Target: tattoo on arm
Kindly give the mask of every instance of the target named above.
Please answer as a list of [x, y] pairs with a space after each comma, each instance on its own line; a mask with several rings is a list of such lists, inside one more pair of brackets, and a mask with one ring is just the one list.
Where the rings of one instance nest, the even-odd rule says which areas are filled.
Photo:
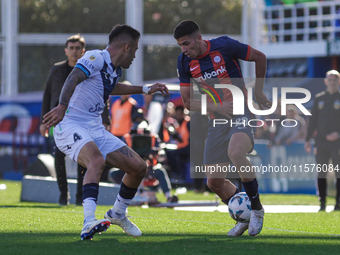
[[59, 99], [59, 103], [67, 107], [70, 99], [74, 91], [76, 86], [87, 78], [86, 74], [84, 72], [77, 68], [74, 68], [70, 74], [67, 78], [63, 86]]

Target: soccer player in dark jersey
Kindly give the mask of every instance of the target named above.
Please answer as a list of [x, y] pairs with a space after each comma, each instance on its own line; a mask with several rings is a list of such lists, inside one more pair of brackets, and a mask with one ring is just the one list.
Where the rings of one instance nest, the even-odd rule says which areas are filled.
[[[174, 29], [174, 36], [183, 53], [179, 55], [177, 65], [180, 82], [180, 92], [186, 108], [192, 111], [201, 111], [201, 102], [190, 97], [193, 92], [193, 86], [189, 81], [193, 81], [203, 90], [210, 89], [218, 94], [222, 104], [215, 104], [208, 100], [207, 107], [209, 114], [208, 133], [204, 155], [204, 161], [205, 167], [214, 166], [228, 167], [232, 163], [239, 171], [243, 167], [252, 165], [245, 155], [253, 150], [254, 142], [254, 130], [250, 126], [234, 125], [220, 125], [212, 126], [213, 118], [226, 118], [234, 123], [241, 121], [247, 123], [252, 116], [245, 102], [245, 110], [244, 115], [232, 116], [232, 93], [226, 89], [214, 89], [215, 84], [232, 84], [242, 89], [245, 99], [247, 95], [238, 59], [255, 62], [256, 66], [255, 98], [261, 109], [271, 107], [272, 102], [268, 100], [263, 92], [264, 80], [266, 69], [266, 55], [248, 45], [244, 44], [225, 36], [210, 40], [203, 40], [198, 25], [193, 21], [187, 20], [182, 22]], [[253, 236], [259, 234], [262, 229], [263, 223], [264, 211], [259, 199], [258, 184], [254, 173], [245, 173], [239, 172], [243, 186], [251, 202], [251, 215], [249, 223], [238, 223], [228, 232], [228, 236], [240, 236], [248, 229], [248, 233]], [[226, 178], [226, 173], [207, 172], [207, 186], [219, 196], [224, 203], [228, 205], [229, 200], [239, 191], [235, 185]]]

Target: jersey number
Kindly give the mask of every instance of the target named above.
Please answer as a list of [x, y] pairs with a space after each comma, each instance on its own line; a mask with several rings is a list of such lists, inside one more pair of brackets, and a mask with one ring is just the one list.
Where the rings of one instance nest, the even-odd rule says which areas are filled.
[[82, 138], [78, 133], [74, 133], [73, 138], [74, 138], [74, 142], [78, 141], [76, 140], [81, 140]]

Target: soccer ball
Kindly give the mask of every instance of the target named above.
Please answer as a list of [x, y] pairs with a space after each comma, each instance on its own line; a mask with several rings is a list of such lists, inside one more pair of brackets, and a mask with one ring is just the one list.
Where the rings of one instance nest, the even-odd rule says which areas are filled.
[[251, 203], [248, 196], [245, 192], [241, 192], [236, 194], [230, 199], [230, 200], [228, 204], [229, 213], [231, 217], [235, 220], [239, 222], [249, 222], [251, 213]]

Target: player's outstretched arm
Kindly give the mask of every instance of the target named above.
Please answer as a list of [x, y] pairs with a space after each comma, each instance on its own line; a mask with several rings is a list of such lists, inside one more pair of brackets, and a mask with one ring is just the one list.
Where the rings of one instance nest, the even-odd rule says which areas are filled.
[[[193, 93], [192, 88], [192, 86], [185, 86], [181, 87], [180, 86], [180, 91], [182, 99], [186, 108], [191, 111], [193, 111], [200, 112], [202, 107], [201, 102], [192, 98], [191, 98], [190, 94]], [[207, 103], [207, 111], [216, 112], [217, 112], [230, 119], [233, 111], [233, 104], [232, 100], [227, 102], [225, 101], [221, 104], [223, 105], [218, 104], [216, 105], [213, 103]]]
[[266, 96], [263, 92], [264, 82], [266, 73], [267, 61], [266, 56], [262, 52], [250, 47], [249, 58], [248, 56], [248, 61], [255, 62], [255, 75], [256, 73], [255, 89], [254, 93], [255, 99], [261, 109], [268, 108], [272, 107], [272, 101], [268, 100]]
[[43, 123], [47, 126], [45, 127], [49, 128], [58, 124], [63, 118], [67, 109], [69, 101], [74, 91], [76, 86], [87, 78], [86, 74], [78, 68], [74, 68], [70, 74], [67, 78], [63, 86], [59, 99], [59, 105], [54, 108], [43, 116]]
[[[143, 86], [129, 85], [117, 82], [116, 86], [112, 92], [111, 95], [123, 95], [140, 94], [144, 92], [143, 90]], [[161, 83], [155, 83], [155, 84], [148, 86], [148, 93], [146, 94], [152, 94], [159, 91], [160, 92], [164, 95], [169, 94], [169, 93], [168, 89], [166, 85]]]
[[163, 95], [164, 96], [168, 95], [169, 93], [169, 91], [166, 85], [161, 83], [156, 83], [154, 84], [150, 86], [149, 85], [149, 90], [147, 94], [152, 94], [157, 92], [161, 92]]

